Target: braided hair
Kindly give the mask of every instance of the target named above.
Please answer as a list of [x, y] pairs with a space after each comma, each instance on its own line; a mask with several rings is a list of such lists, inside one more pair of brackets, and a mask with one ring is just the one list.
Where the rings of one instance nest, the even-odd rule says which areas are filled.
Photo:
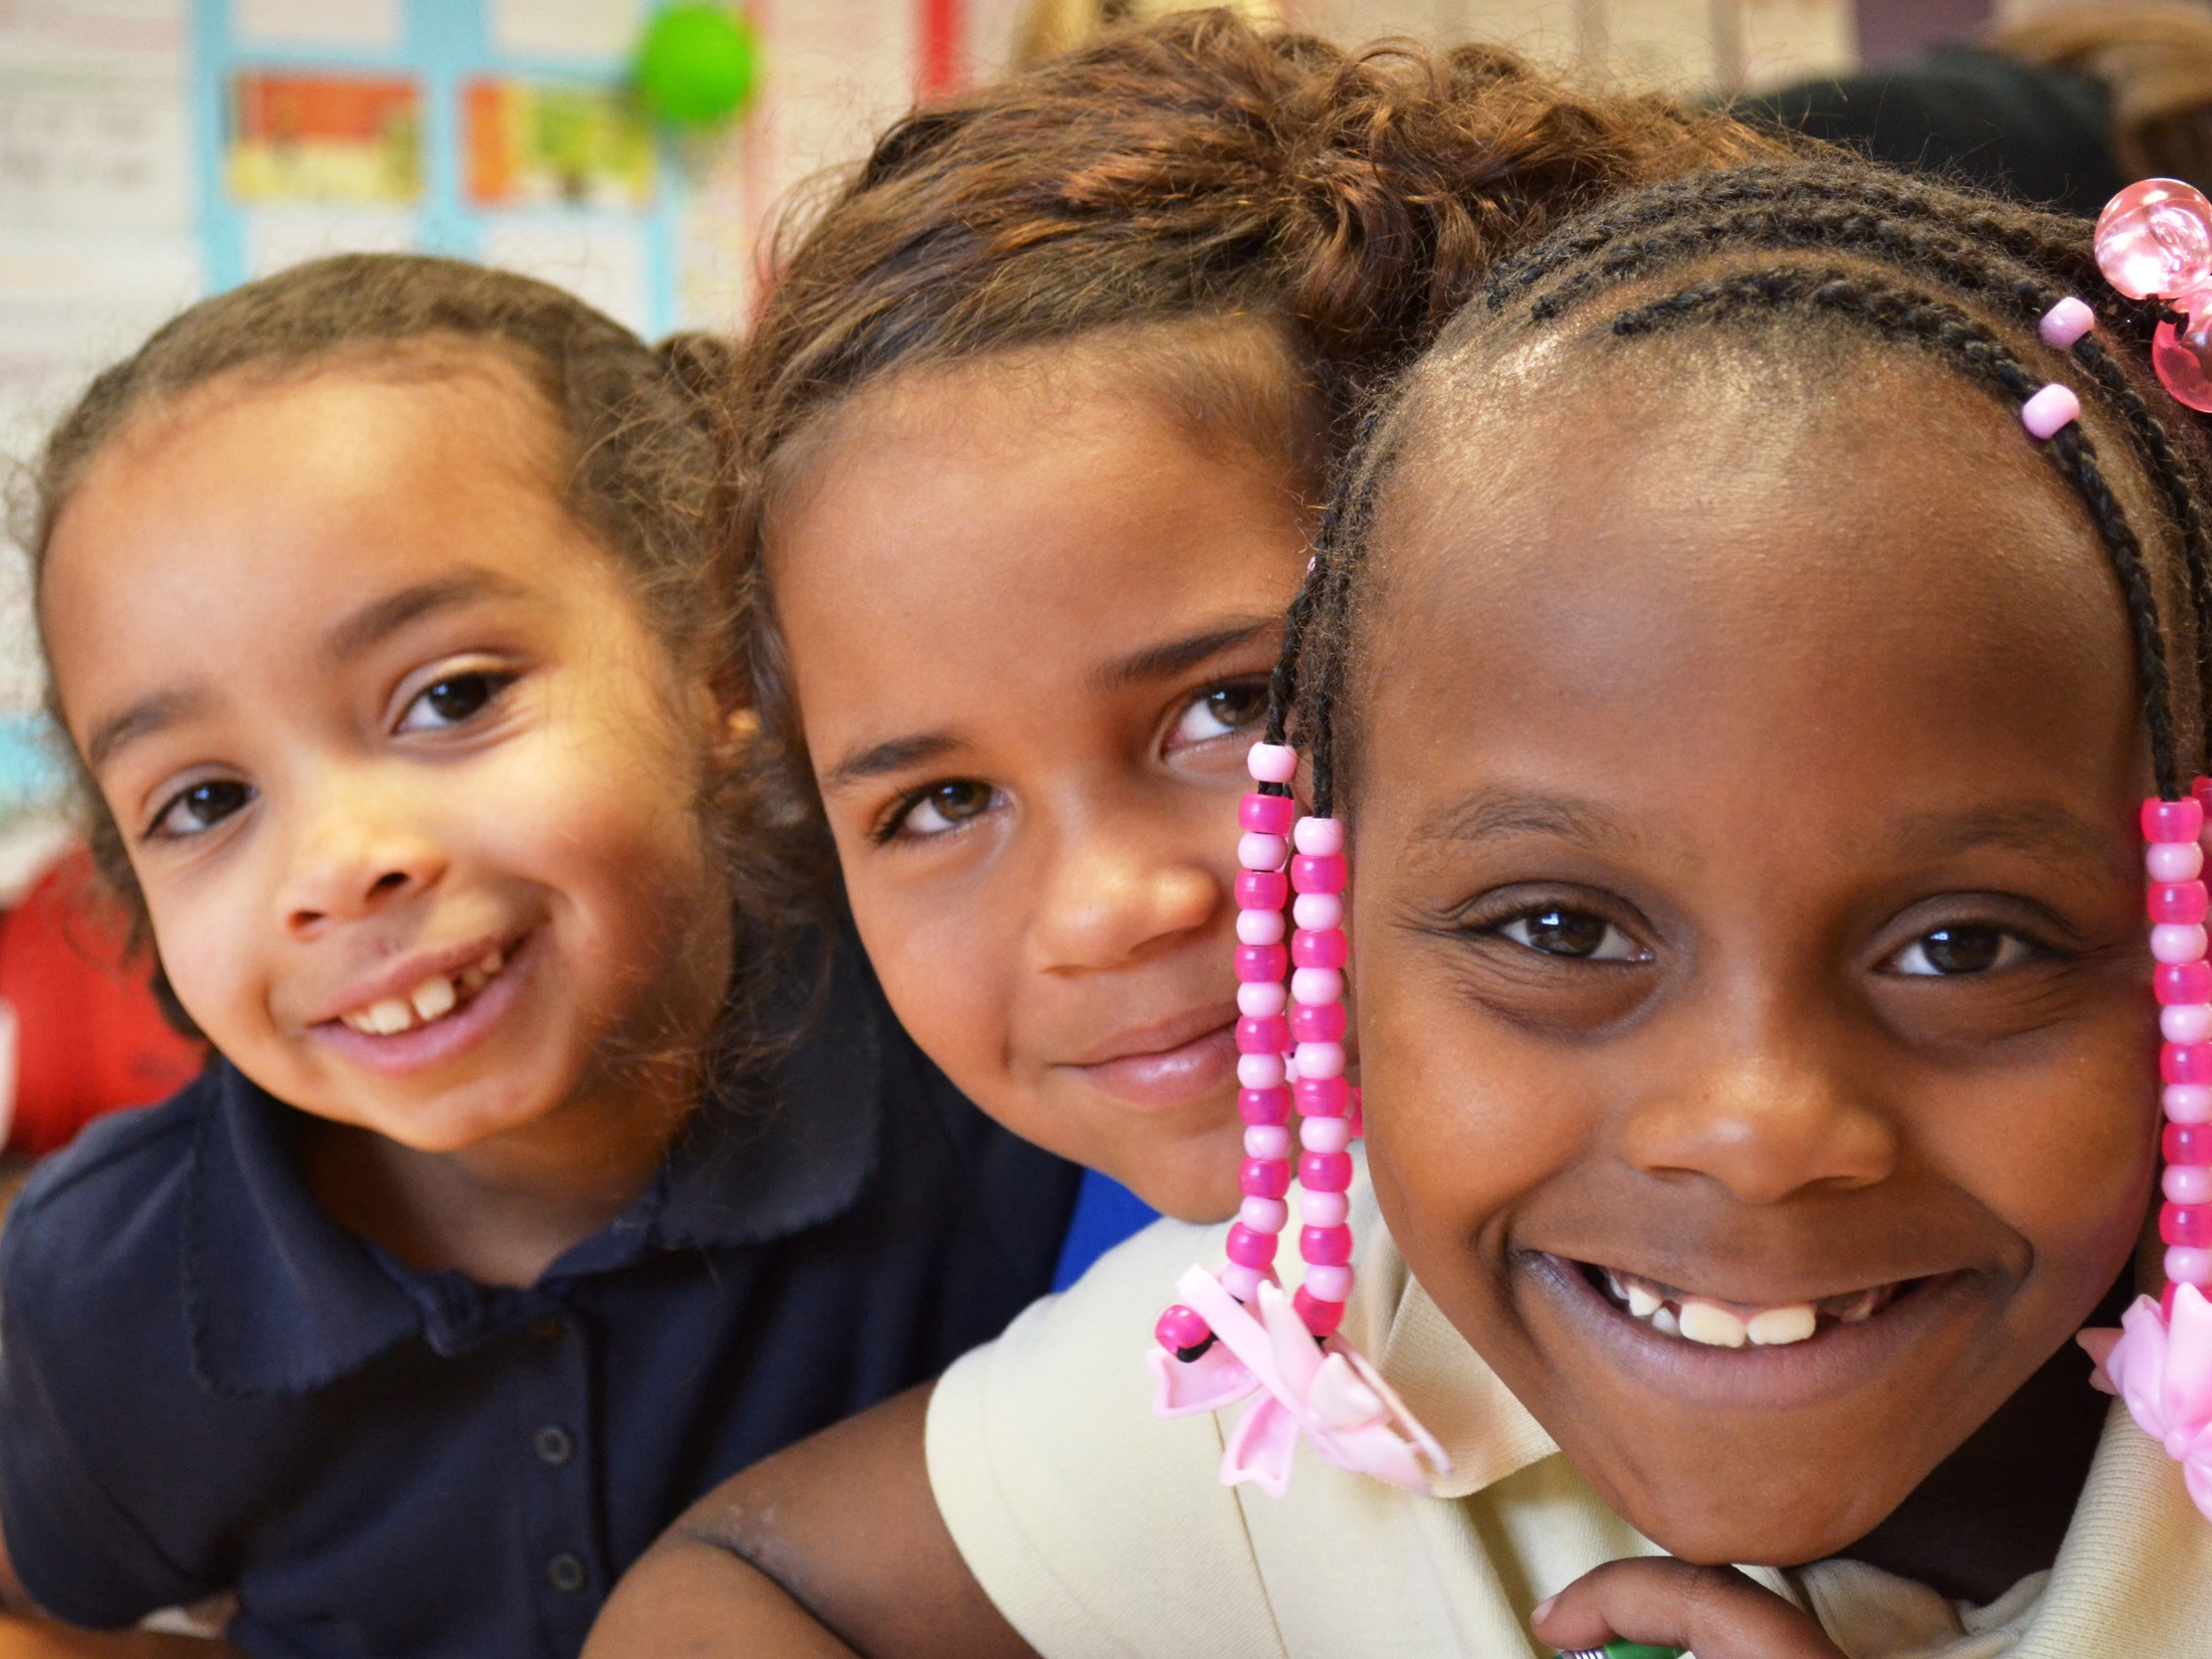
[[[1840, 333], [1915, 351], [1952, 369], [2017, 412], [2059, 370], [2149, 490], [2159, 524], [2133, 523], [2112, 488], [2107, 459], [2080, 422], [2066, 425], [2042, 448], [2093, 523], [2124, 600], [2142, 714], [2158, 794], [2176, 800], [2202, 765], [2208, 719], [2206, 645], [2212, 634], [2212, 560], [2204, 515], [2212, 468], [2196, 423], [2154, 383], [2147, 356], [2162, 308], [2113, 294], [2097, 270], [2087, 225], [1847, 159], [1826, 158], [1706, 173], [1622, 194], [1502, 266], [1440, 335], [1435, 346], [1368, 414], [1290, 619], [1269, 702], [1270, 740], [1292, 731], [1310, 759], [1314, 813], [1329, 815], [1340, 786], [1335, 741], [1341, 692], [1351, 655], [1354, 612], [1376, 508], [1407, 455], [1418, 405], [1457, 360], [1548, 333], [1633, 341], [1695, 328], [1790, 323], [1762, 334], [1774, 352], [1825, 350]], [[2069, 295], [2089, 302], [2098, 320], [2059, 360], [2037, 334], [2040, 318]], [[2179, 580], [2162, 584], [2154, 562], [2165, 547], [2180, 561]], [[2161, 611], [2162, 585], [2180, 598], [2179, 616]]]

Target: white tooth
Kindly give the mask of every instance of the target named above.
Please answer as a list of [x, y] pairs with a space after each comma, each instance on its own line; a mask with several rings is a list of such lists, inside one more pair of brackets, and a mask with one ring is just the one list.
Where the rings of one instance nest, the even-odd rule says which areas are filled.
[[341, 1020], [351, 1029], [364, 1034], [376, 1034], [375, 1028], [369, 1021], [366, 1014], [358, 1009], [341, 1015]]
[[365, 1017], [371, 1030], [380, 1035], [396, 1034], [407, 1029], [414, 1021], [413, 1012], [408, 1002], [399, 998], [388, 998], [372, 1004], [366, 1011]]
[[1876, 1310], [1878, 1292], [1872, 1290], [1865, 1292], [1840, 1315], [1841, 1323], [1860, 1323], [1871, 1317]]
[[416, 1015], [425, 1023], [433, 1021], [451, 1011], [457, 1003], [458, 995], [451, 981], [443, 975], [429, 977], [414, 988], [408, 998]]
[[1631, 1314], [1640, 1319], [1652, 1318], [1663, 1306], [1662, 1299], [1641, 1285], [1632, 1284], [1626, 1287], [1626, 1298]]
[[1680, 1335], [1679, 1323], [1673, 1310], [1663, 1305], [1651, 1317], [1651, 1323], [1655, 1329], [1669, 1336]]
[[1817, 1326], [1817, 1316], [1811, 1304], [1766, 1309], [1750, 1319], [1744, 1327], [1750, 1343], [1756, 1346], [1783, 1346], [1804, 1341], [1813, 1336]]
[[1747, 1339], [1744, 1323], [1730, 1311], [1701, 1301], [1688, 1301], [1683, 1304], [1680, 1318], [1681, 1336], [1702, 1345], [1734, 1348], [1744, 1346]]

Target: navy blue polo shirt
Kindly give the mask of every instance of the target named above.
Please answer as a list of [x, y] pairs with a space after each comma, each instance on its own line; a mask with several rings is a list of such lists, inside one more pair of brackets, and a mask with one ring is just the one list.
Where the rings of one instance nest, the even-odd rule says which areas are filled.
[[101, 1121], [36, 1172], [9, 1215], [0, 1257], [0, 1521], [17, 1572], [43, 1607], [84, 1626], [119, 1627], [155, 1608], [235, 1591], [234, 1643], [253, 1655], [574, 1655], [615, 1578], [690, 1502], [740, 1467], [941, 1369], [1049, 1287], [1080, 1173], [987, 1121], [911, 1047], [849, 940], [841, 947], [826, 1014], [766, 1087], [702, 1107], [648, 1191], [524, 1290], [486, 1288], [456, 1273], [417, 1273], [333, 1223], [307, 1193], [292, 1150], [302, 1119], [223, 1063], [163, 1105]]

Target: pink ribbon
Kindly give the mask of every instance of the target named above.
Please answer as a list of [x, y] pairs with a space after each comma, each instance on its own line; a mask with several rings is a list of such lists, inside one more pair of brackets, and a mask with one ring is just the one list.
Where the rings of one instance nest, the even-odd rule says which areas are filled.
[[1212, 1274], [1194, 1265], [1176, 1284], [1181, 1301], [1204, 1317], [1218, 1341], [1195, 1361], [1184, 1362], [1157, 1346], [1146, 1356], [1160, 1383], [1154, 1414], [1170, 1418], [1220, 1410], [1254, 1393], [1262, 1394], [1231, 1431], [1219, 1478], [1228, 1487], [1251, 1481], [1276, 1498], [1286, 1493], [1301, 1434], [1332, 1465], [1414, 1491], [1427, 1491], [1421, 1458], [1440, 1475], [1450, 1470], [1449, 1457], [1369, 1363], [1337, 1337], [1317, 1344], [1280, 1288], [1264, 1281], [1258, 1292], [1259, 1317], [1229, 1294]]
[[2139, 1298], [2122, 1318], [2122, 1331], [2100, 1358], [2103, 1377], [2126, 1404], [2135, 1422], [2181, 1464], [2186, 1489], [2201, 1513], [2212, 1520], [2212, 1305], [2195, 1286], [2183, 1285], [2176, 1290], [2170, 1330], [2153, 1298]]

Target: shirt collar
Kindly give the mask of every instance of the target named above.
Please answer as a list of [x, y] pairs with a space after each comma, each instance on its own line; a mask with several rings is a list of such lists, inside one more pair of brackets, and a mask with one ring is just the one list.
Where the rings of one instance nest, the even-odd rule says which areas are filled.
[[[218, 1396], [297, 1395], [325, 1385], [417, 1333], [447, 1353], [525, 1316], [532, 1294], [482, 1290], [457, 1275], [415, 1273], [341, 1228], [313, 1201], [295, 1154], [301, 1117], [222, 1061], [195, 1135], [182, 1208], [183, 1293], [195, 1377]], [[541, 1287], [621, 1269], [652, 1249], [734, 1247], [770, 1242], [831, 1220], [856, 1204], [874, 1172], [888, 1072], [912, 1062], [858, 944], [846, 933], [832, 945], [817, 1015], [764, 1083], [755, 1069], [748, 1087], [732, 1067], [679, 1136], [655, 1179], [608, 1227], [575, 1245], [546, 1271]]]

